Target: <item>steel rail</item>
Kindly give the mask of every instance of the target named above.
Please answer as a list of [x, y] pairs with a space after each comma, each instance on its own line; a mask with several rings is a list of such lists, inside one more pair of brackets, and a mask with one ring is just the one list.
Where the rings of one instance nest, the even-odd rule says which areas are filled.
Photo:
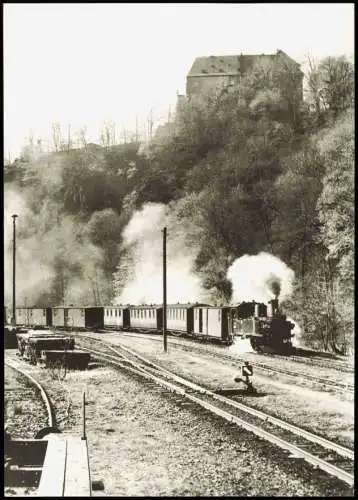
[[[290, 452], [295, 457], [300, 457], [317, 467], [340, 479], [350, 485], [354, 484], [354, 476], [348, 472], [342, 469], [283, 439], [222, 409], [194, 395], [187, 392], [188, 388], [209, 396], [226, 404], [232, 403], [232, 401], [222, 396], [216, 394], [173, 374], [149, 361], [136, 353], [133, 354], [159, 371], [159, 375], [170, 375], [172, 379], [184, 385], [185, 389], [165, 380], [159, 376], [149, 372], [145, 367], [141, 366], [119, 353], [125, 363], [117, 361], [114, 356], [91, 349], [87, 349], [98, 358], [115, 365], [150, 379], [169, 390], [177, 393], [221, 417], [252, 432], [262, 438]], [[242, 410], [247, 411], [247, 407], [242, 404]], [[347, 454], [352, 451], [347, 449]], [[327, 444], [329, 440], [324, 440]], [[265, 420], [268, 416], [269, 415], [265, 415]], [[125, 350], [130, 351], [127, 347]], [[301, 437], [304, 437], [301, 432]]]
[[40, 383], [28, 373], [16, 366], [11, 362], [9, 360], [5, 360], [5, 364], [11, 368], [17, 371], [25, 377], [30, 380], [32, 384], [36, 386], [40, 392], [40, 393], [45, 405], [47, 413], [49, 427], [54, 427], [55, 423], [55, 416], [53, 408], [49, 397], [47, 393]]
[[[348, 383], [338, 382], [327, 379], [318, 378], [313, 375], [303, 373], [299, 371], [297, 372], [276, 367], [271, 367], [263, 363], [256, 361], [252, 361], [251, 364], [255, 367], [270, 372], [283, 374], [291, 377], [304, 376], [308, 380], [320, 384], [343, 389], [350, 391], [354, 391], [354, 385]], [[192, 347], [196, 352], [200, 352], [233, 362], [238, 361], [244, 361], [244, 358], [238, 356], [234, 358], [226, 354], [204, 348], [199, 346], [183, 344], [172, 339], [170, 343], [184, 350]], [[125, 336], [136, 336], [147, 340], [160, 341], [160, 339], [146, 337], [142, 335], [133, 335], [126, 333]]]
[[[153, 367], [157, 370], [168, 375], [178, 382], [189, 387], [194, 390], [207, 394], [213, 398], [237, 408], [263, 420], [271, 422], [299, 436], [307, 439], [350, 459], [354, 460], [354, 450], [345, 447], [294, 425], [272, 416], [266, 413], [225, 397], [187, 380], [173, 373], [145, 358], [139, 354], [124, 346], [118, 346], [123, 350], [140, 359], [148, 365]], [[123, 356], [118, 350], [108, 345], [106, 342], [98, 341], [104, 344], [119, 355]]]

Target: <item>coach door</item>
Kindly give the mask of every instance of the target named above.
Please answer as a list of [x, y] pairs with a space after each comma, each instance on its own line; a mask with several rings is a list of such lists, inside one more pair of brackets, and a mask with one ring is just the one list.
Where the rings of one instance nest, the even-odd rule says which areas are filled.
[[221, 313], [221, 336], [222, 340], [226, 340], [229, 338], [230, 324], [230, 311], [227, 309], [222, 308]]
[[122, 310], [123, 318], [123, 328], [129, 328], [130, 326], [130, 310], [128, 309], [124, 309]]
[[203, 331], [203, 312], [201, 307], [199, 310], [199, 333], [202, 333]]
[[46, 326], [52, 326], [52, 309], [50, 308], [46, 308]]
[[157, 330], [162, 330], [163, 326], [163, 308], [158, 308], [157, 310], [156, 308], [157, 322]]
[[64, 326], [67, 327], [68, 325], [68, 309], [65, 308], [64, 311]]

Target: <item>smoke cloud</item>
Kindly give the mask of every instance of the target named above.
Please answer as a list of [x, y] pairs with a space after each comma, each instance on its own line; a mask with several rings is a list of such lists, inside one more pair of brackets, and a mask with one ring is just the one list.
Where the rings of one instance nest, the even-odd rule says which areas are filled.
[[207, 292], [202, 288], [200, 279], [193, 271], [195, 258], [199, 250], [187, 245], [185, 230], [178, 220], [172, 207], [154, 203], [148, 203], [135, 213], [123, 232], [123, 249], [126, 253], [126, 258], [122, 259], [119, 269], [126, 277], [121, 291], [116, 298], [115, 303], [147, 304], [154, 303], [162, 304], [163, 298], [163, 240], [162, 229], [167, 226], [167, 303], [205, 302], [207, 298]]
[[245, 255], [235, 260], [228, 270], [227, 277], [232, 282], [233, 288], [232, 303], [255, 300], [259, 302], [267, 302], [279, 295], [281, 300], [285, 300], [292, 294], [294, 274], [294, 271], [278, 258], [266, 252], [262, 252], [257, 255]]
[[[92, 244], [87, 234], [87, 224], [78, 217], [65, 214], [60, 204], [52, 201], [50, 197], [42, 197], [33, 186], [29, 188], [21, 188], [15, 183], [4, 183], [4, 296], [5, 304], [12, 304], [12, 262], [13, 232], [11, 215], [15, 213], [19, 216], [16, 222], [16, 303], [19, 307], [23, 306], [71, 304], [84, 305], [105, 303], [109, 300], [108, 293], [109, 285], [103, 269], [103, 250], [97, 246]], [[46, 189], [52, 190], [55, 186], [47, 184]], [[53, 182], [59, 181], [59, 177], [54, 176]]]
[[294, 334], [294, 337], [292, 337], [292, 345], [295, 347], [302, 347], [301, 338], [302, 331], [301, 328], [297, 322], [290, 317], [286, 317], [288, 318], [286, 319], [294, 324], [294, 328], [291, 331], [292, 334]]

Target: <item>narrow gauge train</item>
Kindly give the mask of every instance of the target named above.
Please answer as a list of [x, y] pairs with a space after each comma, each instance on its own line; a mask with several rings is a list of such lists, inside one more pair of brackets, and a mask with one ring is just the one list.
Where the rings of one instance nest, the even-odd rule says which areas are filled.
[[[273, 299], [267, 304], [255, 302], [243, 302], [235, 306], [213, 306], [205, 304], [168, 304], [167, 309], [167, 331], [182, 334], [205, 340], [215, 341], [226, 344], [230, 344], [240, 339], [249, 339], [253, 349], [257, 351], [264, 350], [282, 352], [289, 352], [292, 348], [291, 340], [294, 324], [288, 321], [280, 312], [277, 299]], [[90, 329], [118, 329], [122, 330], [133, 329], [149, 331], [161, 331], [163, 327], [163, 307], [159, 305], [142, 305], [138, 306], [124, 305], [101, 307], [67, 307], [63, 306], [51, 308], [17, 308], [17, 323], [27, 326], [53, 326], [61, 328]]]

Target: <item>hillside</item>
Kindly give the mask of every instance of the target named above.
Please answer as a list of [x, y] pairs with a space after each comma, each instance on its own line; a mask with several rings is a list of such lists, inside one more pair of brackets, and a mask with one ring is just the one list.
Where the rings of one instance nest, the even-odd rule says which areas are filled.
[[[307, 101], [298, 108], [292, 108], [288, 94], [266, 85], [262, 87], [260, 74], [248, 75], [239, 89], [218, 93], [204, 102], [190, 101], [183, 105], [174, 127], [170, 127], [142, 153], [138, 143], [109, 148], [96, 147], [50, 154], [34, 160], [22, 158], [5, 168], [5, 221], [10, 220], [11, 213], [18, 213], [18, 254], [19, 300], [23, 303], [107, 303], [120, 296], [135, 268], [133, 248], [143, 233], [128, 234], [128, 224], [136, 214], [143, 214], [137, 225], [146, 233], [146, 214], [157, 213], [158, 233], [163, 219], [167, 225], [175, 259], [187, 253], [190, 264], [210, 300], [222, 303], [231, 301], [232, 287], [226, 273], [230, 265], [237, 257], [266, 252], [278, 257], [296, 273], [292, 297], [284, 302], [285, 310], [301, 324], [306, 345], [347, 350], [353, 339], [354, 235], [354, 138], [352, 86], [323, 78], [327, 69], [323, 63], [309, 77], [310, 94]], [[11, 227], [5, 223], [5, 298], [11, 293]], [[338, 58], [335, 62], [339, 70], [343, 61]]]

